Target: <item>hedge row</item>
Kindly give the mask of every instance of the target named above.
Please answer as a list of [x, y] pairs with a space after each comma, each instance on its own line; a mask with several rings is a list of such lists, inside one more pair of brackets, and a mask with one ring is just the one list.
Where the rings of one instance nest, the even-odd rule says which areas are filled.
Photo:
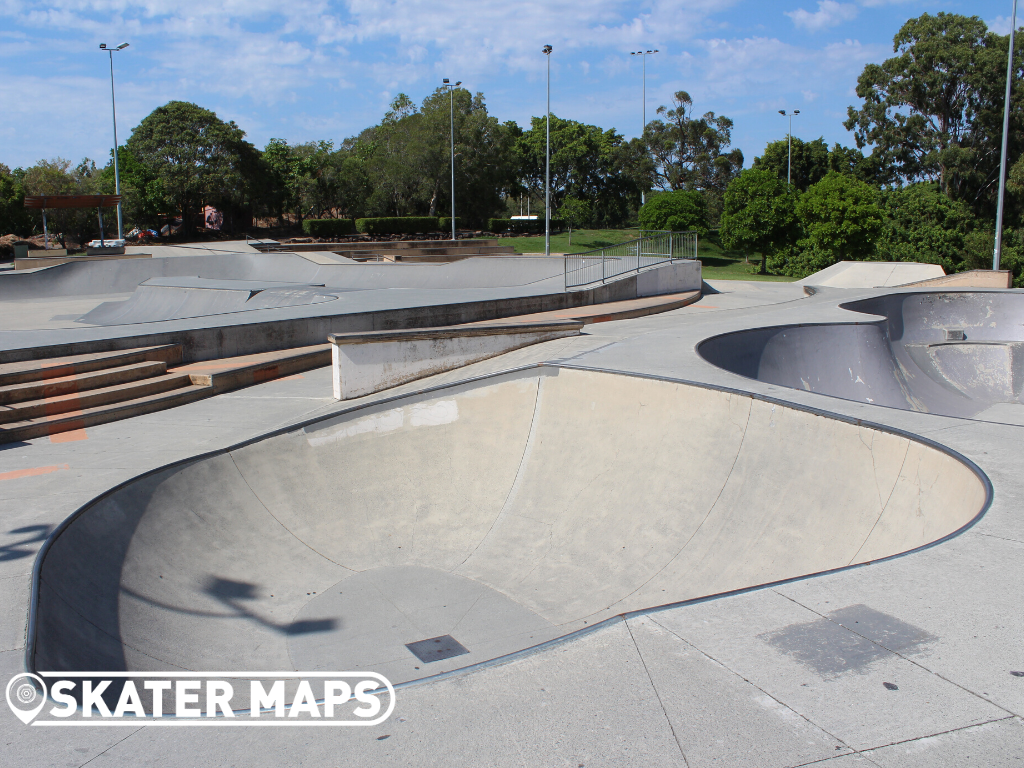
[[[499, 233], [512, 233], [543, 234], [545, 230], [545, 221], [541, 219], [503, 219], [493, 218], [488, 220], [488, 231]], [[553, 218], [550, 221], [551, 231], [561, 231], [565, 229], [565, 221]]]
[[376, 235], [377, 234], [407, 234], [440, 231], [440, 223], [438, 217], [375, 217], [356, 219], [356, 229], [361, 233]]
[[[354, 223], [351, 219], [307, 219], [302, 222], [302, 228], [307, 235], [318, 238], [327, 238], [353, 235], [357, 232], [372, 235], [425, 233], [438, 231], [442, 232], [451, 231], [451, 217], [375, 217], [355, 219]], [[527, 220], [497, 219], [488, 219], [488, 231], [499, 233], [544, 234], [544, 223], [543, 219]], [[551, 231], [562, 231], [566, 228], [564, 220], [552, 218], [551, 223]], [[456, 216], [456, 228], [460, 227], [463, 221]]]
[[302, 222], [302, 229], [308, 236], [319, 238], [325, 238], [354, 235], [356, 232], [355, 222], [349, 219], [307, 219]]

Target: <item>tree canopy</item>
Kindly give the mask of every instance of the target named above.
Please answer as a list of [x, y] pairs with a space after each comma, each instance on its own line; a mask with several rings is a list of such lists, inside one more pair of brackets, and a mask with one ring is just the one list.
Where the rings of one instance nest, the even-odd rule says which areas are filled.
[[[850, 106], [845, 127], [854, 132], [858, 148], [873, 146], [873, 154], [903, 182], [935, 181], [944, 195], [967, 202], [977, 213], [992, 213], [998, 174], [1008, 37], [991, 33], [980, 18], [939, 12], [935, 15], [926, 14], [906, 22], [894, 38], [894, 58], [866, 66], [858, 81], [857, 94], [864, 102], [859, 109]], [[1014, 89], [1011, 122], [1011, 156], [1020, 155], [1021, 130], [1024, 125], [1021, 102], [1024, 90], [1021, 82], [1024, 40], [1019, 37], [1014, 56]]]
[[133, 131], [126, 144], [131, 154], [153, 171], [162, 183], [166, 195], [186, 222], [194, 218], [203, 202], [224, 208], [243, 203], [249, 195], [257, 174], [261, 172], [258, 161], [259, 155], [253, 146], [244, 140], [245, 133], [233, 121], [225, 123], [212, 112], [189, 102], [172, 101], [149, 114]]
[[729, 249], [739, 249], [758, 252], [763, 255], [760, 271], [766, 274], [769, 261], [776, 261], [794, 246], [800, 231], [796, 211], [797, 191], [771, 171], [760, 169], [749, 169], [742, 172], [728, 187], [724, 195], [720, 229], [722, 244]]

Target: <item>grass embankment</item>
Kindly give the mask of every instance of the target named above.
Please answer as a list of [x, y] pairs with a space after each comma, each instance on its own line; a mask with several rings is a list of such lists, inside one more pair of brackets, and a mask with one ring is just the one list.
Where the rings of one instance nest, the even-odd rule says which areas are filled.
[[[698, 239], [698, 257], [702, 263], [702, 278], [707, 279], [720, 279], [787, 282], [795, 278], [757, 274], [761, 255], [725, 250], [710, 238]], [[551, 253], [575, 253], [609, 246], [635, 239], [639, 236], [639, 229], [604, 229], [600, 230], [578, 230], [573, 232], [570, 245], [568, 232], [551, 235]], [[501, 245], [512, 245], [518, 253], [544, 253], [544, 237], [525, 237], [501, 238]], [[745, 256], [750, 260], [745, 262]]]

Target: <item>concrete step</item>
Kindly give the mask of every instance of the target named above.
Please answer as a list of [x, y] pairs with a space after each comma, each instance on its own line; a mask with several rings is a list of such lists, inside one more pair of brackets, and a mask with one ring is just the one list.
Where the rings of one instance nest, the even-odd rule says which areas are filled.
[[105, 387], [36, 400], [20, 402], [7, 405], [0, 405], [0, 424], [25, 421], [67, 413], [140, 398], [193, 385], [195, 383], [186, 373], [169, 373], [162, 375]]
[[210, 386], [191, 384], [186, 386], [133, 399], [51, 416], [46, 416], [0, 425], [0, 443], [25, 440], [52, 435], [153, 412], [185, 404], [212, 395], [214, 390]]
[[[189, 364], [166, 371], [164, 362], [143, 363], [42, 382], [33, 382], [0, 389], [0, 396], [6, 390], [23, 393], [34, 388], [45, 393], [35, 398], [0, 402], [0, 443], [52, 435], [173, 407], [217, 394], [257, 384], [331, 364], [331, 344], [311, 346]], [[104, 375], [124, 376], [124, 369], [145, 370], [145, 366], [155, 366], [151, 375], [110, 382], [83, 389], [81, 385], [68, 391], [55, 391], [54, 387], [99, 382]]]
[[176, 344], [76, 355], [57, 358], [0, 363], [0, 387], [28, 382], [48, 380], [65, 377], [102, 369], [149, 361], [162, 361], [170, 365], [178, 363], [182, 360], [182, 347]]
[[167, 364], [162, 361], [147, 361], [97, 370], [40, 381], [33, 381], [0, 387], [0, 405], [51, 398], [125, 383], [162, 375], [167, 372]]
[[169, 373], [183, 373], [189, 375], [193, 383], [211, 386], [216, 394], [331, 365], [331, 344], [320, 344], [311, 346], [194, 363], [172, 369]]

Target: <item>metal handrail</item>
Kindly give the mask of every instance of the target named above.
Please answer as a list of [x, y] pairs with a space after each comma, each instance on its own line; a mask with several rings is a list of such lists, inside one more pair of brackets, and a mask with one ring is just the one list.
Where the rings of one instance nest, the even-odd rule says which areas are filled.
[[645, 231], [641, 230], [641, 238], [623, 243], [574, 254], [566, 254], [564, 260], [565, 290], [584, 288], [599, 284], [679, 259], [697, 259], [697, 232]]

